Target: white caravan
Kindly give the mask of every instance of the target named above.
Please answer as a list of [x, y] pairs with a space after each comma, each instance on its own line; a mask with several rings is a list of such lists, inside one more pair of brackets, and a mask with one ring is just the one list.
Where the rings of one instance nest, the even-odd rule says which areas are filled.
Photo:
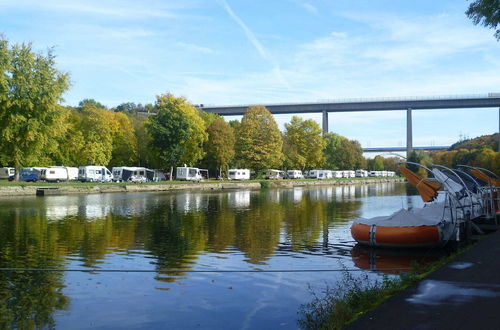
[[345, 178], [354, 178], [355, 176], [355, 171], [349, 170], [345, 170], [343, 171], [342, 171], [344, 179]]
[[250, 178], [250, 170], [248, 169], [229, 169], [228, 174], [228, 179], [231, 180], [249, 180]]
[[309, 170], [307, 174], [307, 178], [316, 179], [318, 178], [320, 170], [314, 169], [310, 170]]
[[0, 179], [7, 179], [12, 180], [15, 178], [16, 172], [15, 168], [9, 167], [3, 167], [1, 168], [0, 169]]
[[320, 170], [319, 172], [318, 179], [329, 179], [333, 178], [333, 171], [329, 170]]
[[343, 171], [332, 171], [332, 177], [335, 178], [342, 178], [343, 176]]
[[370, 171], [369, 174], [370, 177], [377, 177], [381, 176], [381, 171]]
[[355, 176], [358, 177], [368, 177], [368, 171], [364, 170], [356, 170], [355, 172]]
[[74, 181], [78, 179], [78, 168], [74, 167], [52, 166], [45, 169], [42, 169], [40, 173], [40, 179], [49, 182]]
[[289, 180], [290, 179], [303, 179], [304, 177], [301, 170], [288, 170], [287, 172]]
[[264, 173], [266, 179], [272, 179], [270, 180], [277, 179], [283, 179], [283, 174], [284, 172], [279, 170], [271, 169], [266, 169]]
[[387, 176], [390, 177], [395, 177], [396, 175], [397, 174], [393, 171], [387, 171]]
[[199, 168], [189, 167], [185, 166], [183, 167], [177, 167], [176, 170], [176, 178], [177, 180], [188, 181], [199, 181], [203, 180], [201, 173]]
[[88, 166], [79, 166], [78, 180], [84, 182], [95, 182], [93, 181], [102, 182], [111, 182], [113, 177], [111, 172], [107, 168], [103, 166], [98, 166], [90, 165]]

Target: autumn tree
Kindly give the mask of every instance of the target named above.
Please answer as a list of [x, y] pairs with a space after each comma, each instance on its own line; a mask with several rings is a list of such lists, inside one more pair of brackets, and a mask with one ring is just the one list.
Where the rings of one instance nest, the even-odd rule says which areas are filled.
[[8, 41], [0, 35], [0, 163], [18, 168], [28, 165], [37, 164], [42, 157], [52, 138], [64, 134], [60, 122], [63, 112], [58, 104], [62, 99], [62, 94], [69, 88], [69, 75], [56, 69], [55, 64], [55, 57], [51, 49], [45, 54], [38, 54], [32, 51], [32, 44], [16, 44], [10, 47]]
[[176, 97], [171, 94], [165, 94], [157, 97], [155, 105], [157, 113], [150, 117], [146, 125], [147, 130], [151, 137], [150, 144], [152, 149], [163, 163], [171, 168], [171, 175], [175, 165], [185, 163], [189, 165], [193, 165], [205, 155], [202, 146], [207, 138], [203, 121], [198, 114], [198, 110], [181, 97]]
[[282, 148], [283, 143], [281, 134], [275, 121], [270, 112], [263, 106], [250, 106], [243, 117], [241, 123], [237, 126], [236, 139], [236, 153], [237, 157], [242, 164], [256, 170], [277, 167], [281, 165], [283, 159]]
[[112, 153], [110, 163], [117, 166], [135, 164], [138, 159], [138, 147], [134, 129], [128, 116], [123, 113], [117, 112], [108, 112], [108, 120], [112, 125], [112, 136], [113, 141], [112, 144]]
[[496, 29], [495, 36], [500, 42], [500, 29], [496, 27], [500, 25], [500, 0], [474, 0], [469, 6], [466, 12], [466, 14], [473, 22], [476, 25], [480, 24], [488, 28]]
[[283, 141], [283, 149], [285, 157], [285, 162], [288, 167], [300, 169], [313, 168], [322, 166], [325, 160], [324, 154], [323, 152], [326, 145], [322, 135], [322, 130], [315, 120], [308, 119], [310, 120], [304, 120], [297, 116], [293, 116], [290, 123], [285, 124], [285, 131]]
[[235, 139], [234, 132], [231, 126], [220, 117], [216, 117], [207, 128], [208, 139], [204, 147], [206, 154], [205, 160], [209, 168], [214, 168], [219, 170], [219, 175], [221, 178], [223, 169], [228, 170], [228, 165], [235, 155]]

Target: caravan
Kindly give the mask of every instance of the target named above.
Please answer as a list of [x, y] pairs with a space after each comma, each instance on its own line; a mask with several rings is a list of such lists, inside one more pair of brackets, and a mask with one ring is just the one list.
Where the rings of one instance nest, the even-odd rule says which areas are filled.
[[146, 181], [146, 167], [112, 167], [112, 180], [116, 182], [135, 182]]
[[40, 173], [40, 179], [49, 182], [74, 181], [78, 179], [78, 168], [74, 167], [52, 166], [45, 169], [42, 169]]
[[287, 173], [289, 179], [303, 179], [304, 177], [301, 170], [288, 170]]
[[7, 179], [10, 181], [14, 180], [15, 178], [16, 172], [15, 168], [9, 167], [4, 167], [0, 168], [0, 179]]
[[248, 169], [230, 169], [228, 172], [228, 179], [231, 180], [249, 180], [250, 178], [250, 170]]
[[112, 174], [106, 167], [102, 166], [96, 166], [91, 165], [91, 166], [79, 166], [78, 180], [82, 182], [108, 182], [112, 181]]
[[355, 176], [358, 177], [368, 177], [368, 171], [364, 170], [356, 170], [355, 172]]
[[272, 169], [266, 169], [264, 173], [265, 178], [268, 179], [274, 180], [277, 179], [283, 179], [283, 171]]
[[176, 178], [177, 180], [188, 181], [199, 181], [203, 180], [203, 177], [199, 168], [196, 168], [184, 166], [185, 167], [177, 167], [176, 170]]

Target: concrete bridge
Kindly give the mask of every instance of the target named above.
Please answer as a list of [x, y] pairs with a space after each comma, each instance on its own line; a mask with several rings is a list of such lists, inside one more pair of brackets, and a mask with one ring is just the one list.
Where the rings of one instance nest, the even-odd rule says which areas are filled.
[[[388, 98], [336, 100], [312, 103], [270, 104], [264, 106], [273, 114], [322, 113], [322, 127], [324, 132], [328, 132], [328, 114], [332, 112], [368, 112], [397, 110], [402, 111], [406, 110], [407, 114], [407, 133], [406, 148], [402, 149], [408, 153], [415, 149], [413, 145], [412, 122], [412, 110], [427, 110], [477, 108], [499, 108], [499, 132], [500, 130], [500, 93], [490, 93], [482, 95], [446, 96], [424, 97]], [[247, 109], [249, 105], [225, 106], [206, 106], [201, 103], [198, 107], [206, 112], [215, 113], [223, 116], [238, 115], [243, 115]], [[364, 148], [376, 151], [390, 151], [386, 148]], [[433, 147], [422, 147], [428, 149]]]

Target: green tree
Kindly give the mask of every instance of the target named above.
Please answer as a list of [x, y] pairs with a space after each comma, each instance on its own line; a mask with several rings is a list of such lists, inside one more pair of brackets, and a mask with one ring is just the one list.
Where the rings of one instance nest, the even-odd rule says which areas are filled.
[[281, 165], [283, 159], [282, 148], [283, 143], [281, 134], [275, 121], [270, 112], [263, 106], [250, 106], [243, 117], [236, 133], [236, 155], [242, 164], [256, 170], [277, 167]]
[[184, 163], [192, 165], [202, 158], [204, 154], [202, 147], [207, 138], [203, 121], [198, 114], [198, 110], [181, 97], [176, 97], [171, 94], [166, 94], [158, 97], [155, 106], [157, 110], [156, 115], [151, 116], [146, 124], [147, 130], [151, 136], [150, 145], [152, 149], [160, 160], [171, 168], [171, 175], [175, 165]]
[[325, 149], [326, 165], [328, 168], [340, 170], [353, 169], [360, 169], [366, 167], [366, 161], [363, 155], [363, 149], [357, 140], [349, 140], [344, 137], [334, 133], [326, 133], [324, 136], [327, 144]]
[[304, 120], [297, 116], [293, 116], [290, 123], [285, 124], [285, 130], [283, 142], [283, 147], [286, 164], [290, 167], [304, 170], [307, 167], [312, 168], [322, 166], [325, 160], [324, 154], [324, 150], [326, 143], [322, 135], [322, 131], [319, 125], [313, 120]]
[[137, 141], [133, 127], [129, 118], [124, 113], [116, 112], [117, 113], [108, 112], [108, 121], [113, 123], [113, 133], [112, 154], [110, 164], [119, 166], [122, 165], [135, 164], [138, 159], [138, 150]]
[[500, 23], [500, 0], [474, 0], [469, 6], [465, 14], [472, 20], [475, 25], [480, 24], [488, 28], [496, 29], [495, 36], [500, 41], [500, 29], [497, 28]]
[[217, 117], [207, 128], [208, 139], [204, 148], [206, 152], [206, 162], [209, 168], [214, 168], [219, 170], [219, 176], [222, 176], [222, 170], [227, 169], [228, 165], [235, 155], [235, 139], [234, 132], [231, 126], [220, 117]]
[[101, 103], [93, 99], [85, 99], [81, 101], [80, 101], [78, 105], [78, 107], [81, 111], [82, 110], [87, 107], [91, 107], [103, 109], [107, 109], [107, 107]]
[[53, 138], [64, 133], [59, 124], [63, 112], [58, 104], [62, 99], [62, 95], [69, 87], [69, 75], [61, 72], [55, 68], [55, 57], [51, 49], [45, 55], [33, 53], [31, 44], [16, 44], [10, 47], [7, 40], [0, 36], [0, 163], [18, 168], [24, 166], [38, 163], [40, 158], [42, 158]]
[[377, 155], [374, 159], [373, 170], [377, 171], [381, 171], [384, 170], [385, 166], [384, 165], [384, 157]]

